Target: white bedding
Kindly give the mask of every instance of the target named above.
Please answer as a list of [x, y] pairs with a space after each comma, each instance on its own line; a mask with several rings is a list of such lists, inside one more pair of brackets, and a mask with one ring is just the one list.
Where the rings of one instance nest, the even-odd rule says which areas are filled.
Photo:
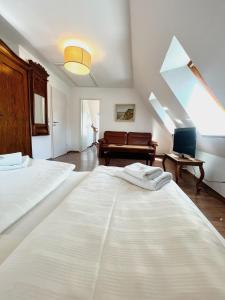
[[189, 199], [173, 181], [158, 191], [147, 191], [108, 174], [116, 168], [98, 167], [84, 180], [70, 194], [18, 247], [3, 263], [0, 267], [0, 299], [9, 300], [83, 300], [140, 300], [144, 299], [163, 300], [225, 300], [225, 246], [222, 238]]
[[49, 194], [32, 209], [16, 222], [2, 233], [0, 235], [0, 264], [8, 257], [29, 233], [49, 215], [65, 198], [85, 177], [87, 177], [90, 172], [71, 172], [71, 174], [53, 191]]
[[43, 199], [69, 176], [75, 167], [75, 165], [58, 162], [35, 159], [30, 162], [29, 167], [16, 170], [4, 171], [0, 171], [0, 233], [6, 229], [20, 218], [33, 207]]

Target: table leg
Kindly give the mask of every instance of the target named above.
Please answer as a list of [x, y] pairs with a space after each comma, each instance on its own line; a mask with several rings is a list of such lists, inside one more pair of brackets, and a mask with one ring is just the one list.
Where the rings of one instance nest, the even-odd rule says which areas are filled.
[[105, 165], [108, 166], [110, 162], [110, 152], [109, 151], [105, 151], [104, 154], [105, 161]]
[[180, 166], [177, 164], [175, 164], [175, 180], [178, 185], [179, 177], [179, 170]]
[[105, 165], [108, 166], [110, 162], [110, 157], [105, 157]]
[[164, 171], [166, 171], [165, 163], [166, 159], [166, 156], [164, 155], [162, 163]]
[[205, 173], [202, 165], [199, 166], [200, 173], [200, 177], [197, 182], [196, 187], [197, 193], [199, 193], [201, 189], [201, 187], [200, 187], [202, 182], [204, 178]]
[[180, 165], [179, 170], [179, 177], [182, 178], [182, 165]]

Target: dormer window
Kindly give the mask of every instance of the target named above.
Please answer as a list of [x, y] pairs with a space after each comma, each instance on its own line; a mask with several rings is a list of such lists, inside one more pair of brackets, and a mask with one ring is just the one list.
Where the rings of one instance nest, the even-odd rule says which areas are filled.
[[185, 110], [194, 124], [202, 135], [225, 136], [225, 110], [202, 76], [200, 72], [194, 64], [176, 37], [173, 38], [160, 71], [162, 76], [176, 97], [179, 102]]

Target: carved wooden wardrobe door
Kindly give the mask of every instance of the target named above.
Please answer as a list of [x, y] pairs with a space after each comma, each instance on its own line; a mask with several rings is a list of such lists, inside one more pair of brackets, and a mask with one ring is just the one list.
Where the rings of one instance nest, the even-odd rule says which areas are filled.
[[29, 72], [30, 68], [28, 64], [21, 59], [15, 54], [0, 40], [0, 154], [20, 151], [24, 154], [32, 155], [31, 144], [30, 112], [29, 77]]

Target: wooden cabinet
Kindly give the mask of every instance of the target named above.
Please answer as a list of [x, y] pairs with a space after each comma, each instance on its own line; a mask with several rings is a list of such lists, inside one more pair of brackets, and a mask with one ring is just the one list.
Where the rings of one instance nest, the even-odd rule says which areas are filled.
[[0, 39], [0, 154], [20, 151], [25, 155], [32, 155], [31, 140], [30, 113], [30, 65], [18, 57], [14, 52], [10, 50], [4, 42]]
[[30, 86], [31, 94], [31, 110], [32, 132], [32, 136], [43, 135], [49, 135], [48, 120], [48, 103], [47, 90], [48, 74], [46, 70], [39, 64], [29, 59], [29, 64], [31, 68], [30, 78], [31, 88]]

